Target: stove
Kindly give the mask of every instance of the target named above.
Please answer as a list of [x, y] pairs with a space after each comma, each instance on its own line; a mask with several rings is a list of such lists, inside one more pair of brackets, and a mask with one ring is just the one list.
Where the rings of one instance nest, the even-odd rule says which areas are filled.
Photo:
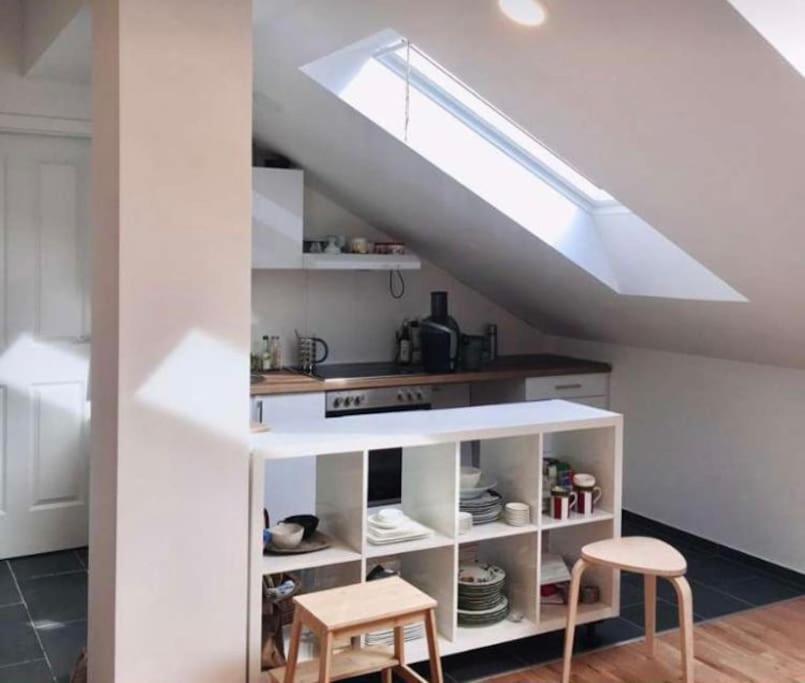
[[341, 363], [316, 366], [313, 375], [319, 379], [328, 380], [363, 378], [380, 378], [407, 375], [425, 374], [420, 366], [401, 366], [394, 363], [376, 362], [370, 363]]

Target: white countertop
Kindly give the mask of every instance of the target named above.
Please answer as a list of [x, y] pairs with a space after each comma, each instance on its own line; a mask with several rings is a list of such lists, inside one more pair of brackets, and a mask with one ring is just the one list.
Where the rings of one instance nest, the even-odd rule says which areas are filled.
[[619, 414], [563, 400], [552, 400], [437, 410], [385, 413], [316, 420], [288, 421], [269, 425], [271, 431], [251, 435], [252, 456], [268, 459], [277, 459], [384, 448], [414, 446], [457, 441], [465, 441], [609, 426], [619, 424], [623, 417]]

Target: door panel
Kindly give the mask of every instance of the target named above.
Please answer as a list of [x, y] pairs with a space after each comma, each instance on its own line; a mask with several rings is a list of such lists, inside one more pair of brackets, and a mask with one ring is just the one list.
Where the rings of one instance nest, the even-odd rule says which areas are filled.
[[89, 360], [89, 189], [89, 140], [0, 134], [0, 276], [2, 283], [0, 367], [2, 441], [0, 449], [0, 559], [85, 545], [88, 539], [88, 429], [87, 380]]
[[32, 496], [30, 506], [33, 511], [43, 507], [65, 507], [83, 504], [85, 475], [83, 451], [83, 423], [85, 396], [85, 388], [81, 382], [40, 385], [33, 388], [33, 424], [34, 444], [32, 456], [33, 478]]

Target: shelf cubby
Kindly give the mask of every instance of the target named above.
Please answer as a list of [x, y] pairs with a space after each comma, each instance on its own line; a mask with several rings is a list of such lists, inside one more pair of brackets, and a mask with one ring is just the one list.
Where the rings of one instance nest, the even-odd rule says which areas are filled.
[[269, 462], [266, 467], [265, 503], [274, 524], [289, 514], [314, 514], [320, 519], [318, 530], [330, 537], [332, 546], [324, 550], [303, 554], [263, 554], [262, 569], [264, 574], [335, 565], [362, 560], [364, 529], [364, 508], [361, 495], [365, 490], [365, 452], [358, 451], [316, 457], [312, 459], [314, 466], [311, 478], [315, 480], [315, 495], [312, 509], [299, 509], [275, 506], [282, 515], [272, 515], [272, 501], [274, 497], [281, 499], [286, 497], [286, 491], [274, 491], [271, 474], [279, 463]]

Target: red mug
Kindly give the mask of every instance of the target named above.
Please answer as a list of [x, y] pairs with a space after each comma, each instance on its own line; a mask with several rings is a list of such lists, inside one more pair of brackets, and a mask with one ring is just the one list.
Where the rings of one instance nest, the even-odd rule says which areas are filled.
[[569, 519], [570, 511], [576, 506], [578, 498], [576, 492], [573, 491], [571, 487], [561, 486], [552, 486], [551, 493], [551, 505], [550, 509], [552, 518], [562, 521]]
[[576, 473], [573, 478], [574, 487], [577, 495], [577, 500], [576, 511], [580, 514], [586, 516], [592, 516], [595, 507], [602, 495], [602, 491], [600, 487], [596, 486], [596, 480], [593, 475], [581, 473]]

